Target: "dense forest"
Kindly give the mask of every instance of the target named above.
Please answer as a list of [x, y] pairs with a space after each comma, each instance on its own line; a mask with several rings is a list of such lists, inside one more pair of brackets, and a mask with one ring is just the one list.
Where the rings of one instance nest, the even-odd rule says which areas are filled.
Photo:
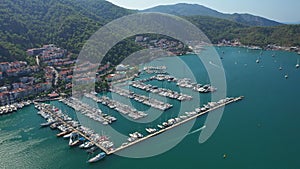
[[243, 44], [248, 45], [255, 45], [263, 47], [267, 46], [269, 44], [275, 44], [283, 46], [300, 46], [300, 25], [284, 25], [263, 27], [261, 26], [249, 26], [231, 21], [204, 16], [189, 16], [185, 18], [194, 24], [205, 33], [214, 44], [223, 39], [231, 40], [235, 39], [239, 39]]
[[54, 43], [61, 47], [65, 48], [74, 53], [78, 53], [86, 40], [97, 30], [103, 25], [116, 18], [133, 13], [129, 10], [118, 7], [104, 0], [28, 0], [24, 1], [18, 0], [2, 0], [0, 4], [0, 52], [1, 60], [8, 59], [8, 60], [21, 59], [24, 55], [24, 51], [28, 48], [39, 47], [43, 44]]
[[[28, 0], [24, 1], [18, 0], [1, 0], [0, 7], [0, 61], [25, 60], [25, 50], [28, 48], [39, 47], [43, 44], [53, 43], [74, 53], [78, 53], [87, 39], [97, 30], [105, 24], [117, 18], [136, 12], [116, 6], [104, 0]], [[257, 27], [249, 26], [231, 21], [204, 16], [188, 16], [183, 18], [185, 18], [197, 26], [215, 43], [222, 39], [238, 39], [244, 44], [264, 46], [269, 43], [287, 46], [292, 46], [296, 45], [300, 46], [300, 25], [285, 25], [270, 27]], [[140, 49], [135, 43], [126, 40], [118, 44], [115, 48], [111, 50], [109, 55], [123, 58], [130, 53]]]
[[179, 16], [208, 16], [221, 19], [225, 19], [231, 21], [232, 21], [250, 26], [276, 26], [281, 25], [281, 23], [265, 18], [262, 17], [249, 14], [242, 14], [236, 13], [232, 14], [222, 13], [204, 6], [203, 5], [195, 4], [179, 3], [177, 4], [165, 5], [161, 5], [153, 7], [148, 9], [142, 10], [142, 12], [155, 12], [166, 13]]

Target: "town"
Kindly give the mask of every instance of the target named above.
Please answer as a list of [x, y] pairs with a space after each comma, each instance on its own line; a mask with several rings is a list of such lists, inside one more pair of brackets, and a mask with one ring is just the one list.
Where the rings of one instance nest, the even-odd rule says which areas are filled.
[[[89, 81], [93, 83], [95, 79], [91, 79], [87, 76], [73, 77], [74, 66], [76, 63], [77, 56], [74, 54], [53, 44], [48, 44], [38, 48], [27, 49], [26, 53], [34, 60], [34, 64], [26, 61], [0, 62], [0, 106], [8, 105], [25, 100], [31, 100], [36, 99], [41, 100], [57, 98], [60, 96], [70, 96], [72, 89], [72, 79], [75, 78], [84, 84]], [[95, 63], [85, 62], [76, 66], [76, 72], [87, 72], [97, 67], [96, 86], [96, 91], [99, 92], [104, 90], [109, 91], [109, 83], [119, 82], [127, 79], [137, 72], [129, 71], [138, 69], [121, 64], [115, 66], [109, 62], [100, 65], [100, 67]], [[184, 45], [182, 42], [172, 39], [166, 37], [156, 38], [144, 35], [137, 35], [135, 38], [135, 43], [143, 48], [154, 49], [154, 48], [161, 49], [176, 55], [182, 55], [188, 53], [195, 53], [198, 49], [193, 49], [189, 46]], [[229, 46], [244, 47], [255, 50], [263, 48], [255, 46], [248, 46], [244, 45], [238, 40], [229, 41], [225, 39], [216, 44], [216, 46]], [[297, 47], [285, 47], [270, 44], [264, 49], [269, 50], [285, 50], [299, 53], [300, 49]], [[154, 69], [150, 67], [146, 67], [146, 72], [164, 74], [165, 72], [165, 68], [160, 68]], [[201, 50], [204, 44], [198, 44], [199, 50]]]

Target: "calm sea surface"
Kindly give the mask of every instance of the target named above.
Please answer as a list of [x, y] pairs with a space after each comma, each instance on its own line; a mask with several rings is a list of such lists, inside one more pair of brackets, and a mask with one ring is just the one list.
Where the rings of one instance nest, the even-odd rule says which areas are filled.
[[[300, 168], [299, 156], [300, 152], [300, 110], [300, 69], [295, 68], [296, 63], [300, 56], [294, 53], [279, 51], [268, 51], [248, 50], [243, 48], [221, 47], [216, 49], [223, 58], [222, 60], [226, 75], [228, 96], [245, 96], [244, 100], [226, 106], [221, 120], [217, 129], [210, 139], [202, 144], [198, 143], [199, 132], [185, 137], [177, 146], [162, 154], [153, 157], [139, 159], [122, 157], [115, 155], [108, 156], [103, 160], [91, 165], [85, 162], [92, 157], [78, 147], [70, 148], [66, 139], [56, 137], [58, 131], [47, 128], [40, 128], [40, 123], [45, 122], [37, 113], [33, 105], [24, 108], [14, 113], [0, 117], [0, 168], [22, 168], [26, 169], [41, 168], [45, 169], [86, 168], [118, 169], [122, 168], [141, 169], [183, 169], [207, 168], [240, 169], [296, 169]], [[152, 122], [136, 125], [114, 111], [99, 105], [102, 110], [117, 117], [118, 121], [111, 126], [123, 134], [137, 130], [142, 131], [143, 128], [152, 126], [175, 115], [175, 110], [180, 108], [179, 102], [169, 99], [168, 102], [172, 103], [174, 107]], [[192, 69], [199, 83], [208, 83], [208, 78], [200, 63], [195, 55], [187, 55], [180, 58]], [[68, 114], [73, 118], [77, 118], [73, 110], [59, 102], [50, 102]], [[154, 81], [149, 83], [162, 87], [178, 90], [175, 84]], [[192, 130], [203, 126], [206, 116], [198, 118]], [[140, 110], [147, 111], [147, 107], [136, 102], [131, 103]], [[200, 97], [204, 104], [210, 99], [209, 95], [205, 95]], [[145, 94], [137, 89], [131, 89], [138, 93]], [[261, 63], [255, 63], [259, 56]], [[158, 141], [158, 145], [168, 143]], [[288, 79], [283, 78], [288, 73]], [[85, 98], [86, 103], [91, 101]], [[225, 153], [227, 158], [222, 158]], [[280, 65], [283, 69], [279, 70]]]

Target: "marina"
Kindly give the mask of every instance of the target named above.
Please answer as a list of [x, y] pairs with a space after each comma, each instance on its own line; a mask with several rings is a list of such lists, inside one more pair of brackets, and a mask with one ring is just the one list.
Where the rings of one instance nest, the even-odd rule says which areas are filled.
[[[202, 107], [196, 108], [195, 111], [189, 112], [185, 112], [185, 114], [178, 117], [169, 119], [161, 124], [157, 124], [157, 125], [150, 128], [144, 128], [149, 134], [145, 136], [138, 132], [136, 132], [129, 134], [129, 138], [119, 148], [113, 148], [114, 144], [109, 140], [107, 136], [101, 136], [90, 129], [81, 125], [78, 121], [74, 120], [60, 110], [48, 104], [42, 103], [35, 103], [35, 107], [39, 110], [38, 114], [48, 121], [41, 126], [47, 126], [57, 124], [57, 127], [61, 132], [57, 134], [57, 137], [63, 137], [67, 136], [70, 137], [69, 142], [69, 146], [75, 146], [80, 144], [80, 148], [88, 148], [94, 145], [98, 147], [108, 155], [112, 154], [127, 148], [147, 139], [153, 137], [162, 133], [196, 118], [219, 108], [231, 103], [236, 102], [244, 98], [242, 96], [235, 98], [228, 98], [222, 99], [217, 102], [210, 102]], [[93, 157], [95, 158], [92, 162], [96, 161], [97, 158]], [[89, 142], [85, 142], [86, 139]], [[89, 96], [89, 94], [86, 95]]]
[[[41, 127], [50, 126], [51, 129], [58, 129], [61, 131], [56, 136], [58, 137], [69, 138], [69, 146], [77, 146], [81, 149], [88, 149], [87, 151], [91, 153], [99, 149], [103, 151], [103, 153], [99, 153], [87, 161], [92, 163], [102, 159], [107, 155], [110, 155], [120, 151], [165, 132], [215, 110], [226, 105], [243, 99], [243, 95], [235, 98], [234, 97], [222, 99], [216, 102], [208, 102], [201, 107], [198, 107], [191, 111], [184, 112], [176, 117], [169, 117], [162, 122], [155, 124], [149, 125], [143, 129], [147, 134], [141, 131], [135, 131], [128, 134], [127, 140], [120, 140], [121, 144], [116, 147], [113, 142], [109, 140], [109, 136], [103, 136], [96, 133], [93, 130], [83, 126], [77, 121], [64, 114], [61, 110], [49, 105], [43, 103], [35, 105], [39, 110], [40, 115], [48, 121], [41, 124]], [[129, 82], [128, 85], [142, 90], [148, 93], [152, 93], [180, 101], [192, 101], [192, 96], [177, 92], [171, 89], [163, 88], [143, 83], [152, 80], [174, 82], [179, 87], [192, 89], [193, 91], [201, 93], [207, 93], [216, 91], [216, 88], [208, 84], [206, 85], [199, 84], [192, 82], [189, 78], [177, 79], [176, 77], [165, 74], [158, 74], [151, 77]], [[62, 103], [70, 107], [74, 110], [104, 125], [108, 125], [117, 120], [117, 118], [104, 113], [98, 108], [91, 107], [90, 105], [74, 97], [71, 97], [58, 100]], [[114, 110], [121, 114], [133, 119], [138, 120], [142, 118], [146, 118], [148, 114], [123, 103], [116, 101], [105, 95], [99, 96], [94, 92], [92, 93], [85, 93], [83, 96], [105, 106], [110, 109]], [[159, 100], [142, 95], [126, 89], [121, 88], [122, 84], [118, 86], [111, 86], [109, 91], [123, 97], [134, 100], [142, 104], [164, 111], [173, 108], [172, 104], [163, 102]], [[146, 73], [158, 73], [153, 71], [163, 71], [168, 68], [165, 66], [148, 67], [144, 67], [143, 71], [152, 71]], [[203, 130], [205, 126], [200, 129]]]
[[60, 101], [69, 106], [78, 112], [80, 112], [84, 115], [88, 117], [105, 125], [111, 124], [111, 123], [116, 121], [118, 119], [110, 115], [103, 113], [100, 109], [91, 107], [91, 106], [82, 102], [75, 98], [72, 97], [68, 99], [61, 99]]
[[10, 105], [2, 106], [0, 108], [0, 116], [3, 115], [15, 112], [16, 111], [19, 109], [21, 109], [25, 106], [27, 106], [31, 104], [32, 103], [29, 99], [28, 101], [18, 102], [20, 103], [14, 103]]
[[147, 114], [141, 111], [139, 111], [127, 105], [111, 99], [109, 97], [103, 96], [100, 98], [94, 95], [89, 93], [90, 94], [85, 94], [84, 96], [104, 105], [119, 112], [120, 113], [126, 115], [131, 118], [135, 120], [137, 120], [143, 118], [147, 116]]
[[164, 111], [171, 108], [174, 105], [167, 103], [165, 103], [156, 99], [152, 98], [137, 94], [131, 91], [124, 89], [116, 87], [112, 87], [109, 91], [120, 95], [126, 97], [130, 99], [134, 99], [136, 101], [144, 104], [151, 107]]
[[[66, 135], [69, 132], [69, 131], [73, 133], [70, 135], [69, 146], [74, 146], [85, 140], [87, 140], [99, 148], [107, 154], [114, 149], [113, 146], [114, 146], [113, 142], [111, 142], [107, 136], [96, 134], [93, 130], [88, 128], [81, 125], [78, 121], [74, 120], [67, 115], [63, 113], [62, 112], [62, 111], [48, 104], [42, 103], [35, 103], [35, 107], [39, 110], [38, 114], [40, 115], [49, 122], [56, 123], [58, 124], [58, 129], [65, 134], [58, 135], [60, 136]], [[74, 140], [75, 136], [79, 137], [75, 139]]]
[[164, 65], [162, 66], [145, 66], [143, 69], [143, 71], [149, 74], [167, 74], [167, 70], [166, 72], [167, 67]]
[[195, 83], [196, 82], [192, 82], [191, 79], [187, 78], [179, 79], [173, 76], [165, 74], [160, 74], [147, 78], [140, 80], [141, 82], [145, 82], [153, 80], [163, 81], [174, 82], [176, 83], [176, 85], [184, 88], [188, 88], [198, 92], [203, 93], [215, 92], [218, 89], [208, 84], [204, 85]]
[[182, 93], [179, 93], [175, 91], [169, 90], [171, 89], [161, 88], [156, 87], [158, 86], [153, 86], [150, 84], [146, 84], [140, 81], [133, 81], [129, 84], [133, 87], [149, 92], [157, 94], [161, 96], [167, 97], [172, 99], [176, 99], [180, 101], [187, 101], [192, 99], [192, 96], [187, 95]]
[[[300, 136], [295, 133], [299, 130], [298, 126], [300, 117], [296, 110], [299, 93], [299, 70], [295, 66], [299, 55], [287, 52], [268, 51], [264, 52], [260, 64], [254, 63], [260, 52], [228, 47], [220, 47], [219, 52], [225, 51], [222, 61], [227, 75], [228, 96], [238, 96], [242, 94], [246, 98], [236, 104], [230, 104], [224, 108], [224, 112], [220, 123], [215, 133], [203, 144], [198, 143], [199, 132], [204, 132], [210, 128], [209, 124], [205, 124], [206, 115], [199, 116], [190, 132], [178, 145], [166, 152], [155, 157], [138, 160], [119, 156], [123, 151], [119, 151], [114, 155], [110, 155], [92, 165], [87, 161], [100, 153], [100, 149], [96, 145], [89, 148], [80, 148], [81, 142], [71, 148], [68, 144], [70, 135], [62, 133], [54, 123], [49, 126], [52, 130], [47, 127], [41, 128], [40, 123], [48, 122], [36, 115], [37, 111], [32, 104], [7, 115], [1, 116], [0, 131], [1, 153], [1, 163], [4, 168], [87, 168], [110, 168], [115, 169], [122, 168], [140, 169], [142, 165], [151, 168], [192, 168], [200, 163], [203, 168], [245, 168], [245, 164], [249, 164], [249, 168], [284, 168], [288, 166], [299, 166], [298, 153], [299, 147], [296, 143]], [[149, 134], [155, 133], [154, 130], [160, 131], [165, 128], [162, 123], [166, 124], [172, 117], [176, 122], [178, 117], [172, 111], [177, 109], [180, 103], [175, 100], [169, 100], [173, 107], [155, 121], [144, 125], [137, 124], [133, 126], [131, 121], [121, 117], [120, 113], [113, 111], [108, 111], [109, 107], [98, 105], [103, 112], [118, 118], [111, 126], [122, 132], [126, 137], [119, 143], [111, 136], [115, 149], [119, 148], [122, 142], [128, 142], [128, 138], [137, 131], [145, 137]], [[185, 55], [183, 58], [195, 72], [197, 81], [209, 83], [206, 77], [202, 77], [201, 70], [197, 71], [200, 64], [193, 55]], [[62, 102], [43, 100], [60, 109], [74, 119], [74, 111]], [[141, 146], [147, 146], [148, 141], [152, 143], [152, 139], [150, 138], [124, 149], [124, 154], [130, 150], [137, 150]], [[176, 85], [152, 81], [152, 85], [164, 86], [172, 88]], [[203, 98], [200, 103], [208, 105], [210, 94], [202, 94]], [[154, 137], [153, 141], [174, 131], [170, 130]], [[179, 157], [185, 163], [174, 163], [173, 159]], [[170, 142], [158, 142], [159, 146], [164, 147]], [[94, 120], [84, 117], [87, 121], [97, 125]], [[184, 111], [181, 118], [189, 118]], [[278, 137], [278, 133], [285, 133], [285, 137]], [[144, 94], [144, 91], [134, 90], [138, 94]], [[198, 131], [203, 125], [207, 125], [203, 131]], [[264, 89], [268, 90], [268, 95], [262, 94]], [[187, 110], [189, 114], [193, 114], [195, 110]], [[110, 125], [106, 126], [98, 123], [99, 127], [110, 127]], [[143, 104], [137, 103], [139, 107], [145, 108]], [[172, 129], [179, 130], [184, 125]], [[256, 156], [255, 163], [251, 157]], [[272, 53], [276, 53], [276, 57], [272, 57]], [[283, 78], [288, 73], [288, 79]], [[287, 90], [278, 90], [283, 87]], [[57, 137], [60, 132], [63, 136]], [[212, 158], [216, 163], [211, 163]], [[188, 154], [185, 158], [182, 154]], [[171, 65], [167, 65], [170, 70]], [[280, 72], [279, 67], [283, 67]], [[269, 84], [274, 81], [274, 85]], [[286, 151], [288, 149], [296, 151]], [[223, 158], [225, 153], [227, 158]], [[111, 135], [106, 131], [105, 134]], [[97, 132], [101, 135], [101, 131]]]
[[[131, 134], [127, 142], [123, 143], [121, 146], [115, 149], [108, 153], [108, 154], [112, 154], [127, 148], [145, 140], [160, 134], [164, 132], [172, 129], [194, 119], [212, 111], [231, 103], [239, 101], [243, 99], [245, 97], [241, 96], [240, 97], [234, 98], [229, 98], [223, 99], [217, 102], [213, 103], [214, 105], [209, 108], [205, 108], [205, 110], [200, 111], [199, 112], [200, 108], [196, 108], [195, 112], [194, 113], [188, 112], [186, 112], [187, 116], [183, 116], [179, 118], [175, 119], [170, 119], [166, 122], [163, 122], [162, 126], [163, 126], [162, 128], [158, 129], [150, 134], [144, 137], [140, 133], [136, 132], [132, 135]], [[161, 126], [162, 125], [159, 125], [157, 126]]]

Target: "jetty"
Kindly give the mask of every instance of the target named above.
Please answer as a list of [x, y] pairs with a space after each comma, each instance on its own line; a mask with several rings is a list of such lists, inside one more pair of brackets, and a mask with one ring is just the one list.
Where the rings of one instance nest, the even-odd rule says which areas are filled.
[[100, 98], [92, 94], [86, 93], [88, 94], [84, 94], [84, 96], [104, 105], [119, 112], [120, 113], [126, 115], [131, 118], [135, 120], [137, 120], [147, 116], [148, 114], [144, 113], [146, 112], [139, 111], [131, 107], [130, 106], [119, 102], [111, 99], [108, 97], [104, 96], [100, 97]]
[[198, 84], [192, 81], [191, 79], [187, 78], [180, 79], [170, 75], [164, 74], [158, 74], [151, 77], [139, 80], [141, 82], [147, 82], [153, 80], [162, 81], [175, 82], [177, 86], [184, 88], [188, 88], [198, 92], [201, 93], [205, 93], [214, 92], [218, 89], [209, 84], [201, 85], [203, 84]]
[[128, 90], [116, 87], [112, 87], [110, 90], [110, 92], [115, 93], [121, 96], [126, 97], [130, 99], [134, 99], [136, 101], [148, 106], [164, 111], [173, 107], [173, 105], [168, 103], [165, 103], [156, 99], [144, 96], [145, 95], [140, 95]]
[[182, 101], [191, 100], [192, 98], [193, 97], [182, 93], [179, 93], [175, 91], [169, 90], [171, 89], [161, 88], [156, 87], [158, 86], [153, 86], [150, 84], [146, 84], [141, 81], [133, 81], [130, 85], [136, 88], [149, 92], [157, 94], [161, 96], [167, 97], [173, 99], [178, 99], [176, 100]]
[[181, 121], [175, 123], [162, 129], [152, 133], [144, 137], [137, 139], [134, 141], [127, 144], [123, 144], [123, 145], [107, 153], [109, 155], [117, 152], [127, 148], [141, 142], [146, 140], [150, 138], [160, 134], [164, 132], [181, 125], [198, 117], [208, 113], [212, 111], [220, 108], [226, 105], [231, 103], [236, 102], [243, 99], [245, 97], [241, 96], [236, 98], [231, 98], [225, 101], [226, 102], [221, 102], [217, 105], [204, 111], [200, 112], [196, 114], [186, 118]]
[[68, 99], [62, 99], [58, 100], [60, 101], [77, 111], [88, 117], [105, 125], [111, 124], [111, 123], [116, 121], [117, 119], [117, 118], [110, 115], [106, 114], [101, 111], [101, 109], [91, 107], [91, 106], [85, 103], [84, 103], [77, 99], [73, 97], [72, 97]]
[[23, 101], [18, 103], [14, 103], [9, 105], [1, 106], [0, 109], [0, 116], [3, 115], [9, 114], [15, 112], [19, 109], [21, 109], [25, 106], [27, 106], [31, 104], [33, 102], [30, 100], [26, 101]]
[[78, 133], [79, 135], [83, 137], [102, 150], [108, 155], [112, 154], [125, 149], [148, 139], [156, 136], [160, 134], [190, 121], [194, 119], [226, 105], [243, 99], [243, 95], [239, 97], [233, 98], [234, 97], [222, 99], [217, 102], [210, 102], [202, 107], [196, 108], [195, 111], [189, 112], [185, 112], [185, 114], [175, 118], [162, 123], [156, 126], [161, 126], [160, 129], [152, 128], [146, 128], [149, 134], [144, 137], [143, 135], [138, 132], [132, 133], [134, 134], [129, 134], [128, 142], [123, 143], [120, 147], [116, 148], [113, 147], [113, 143], [107, 139], [101, 139], [101, 136], [97, 134], [92, 130], [80, 125], [78, 121], [73, 120], [67, 115], [63, 113], [58, 109], [48, 104], [42, 103], [35, 103], [35, 107], [40, 110], [39, 114], [49, 121], [47, 123], [53, 124], [58, 123], [58, 127], [61, 131], [58, 136], [72, 132]]
[[[53, 123], [59, 123], [59, 126], [64, 126], [60, 128], [63, 128], [67, 130], [71, 130], [74, 134], [74, 132], [85, 138], [85, 139], [89, 141], [102, 150], [107, 154], [109, 154], [109, 152], [113, 150], [113, 143], [109, 141], [106, 138], [105, 140], [101, 139], [101, 136], [97, 134], [92, 130], [86, 127], [79, 125], [79, 122], [71, 119], [68, 115], [64, 114], [56, 108], [52, 107], [48, 104], [41, 103], [35, 103], [35, 107], [39, 110], [40, 110], [39, 114], [44, 118], [49, 120], [49, 118], [53, 120]], [[110, 142], [109, 146], [107, 146], [107, 142]]]

